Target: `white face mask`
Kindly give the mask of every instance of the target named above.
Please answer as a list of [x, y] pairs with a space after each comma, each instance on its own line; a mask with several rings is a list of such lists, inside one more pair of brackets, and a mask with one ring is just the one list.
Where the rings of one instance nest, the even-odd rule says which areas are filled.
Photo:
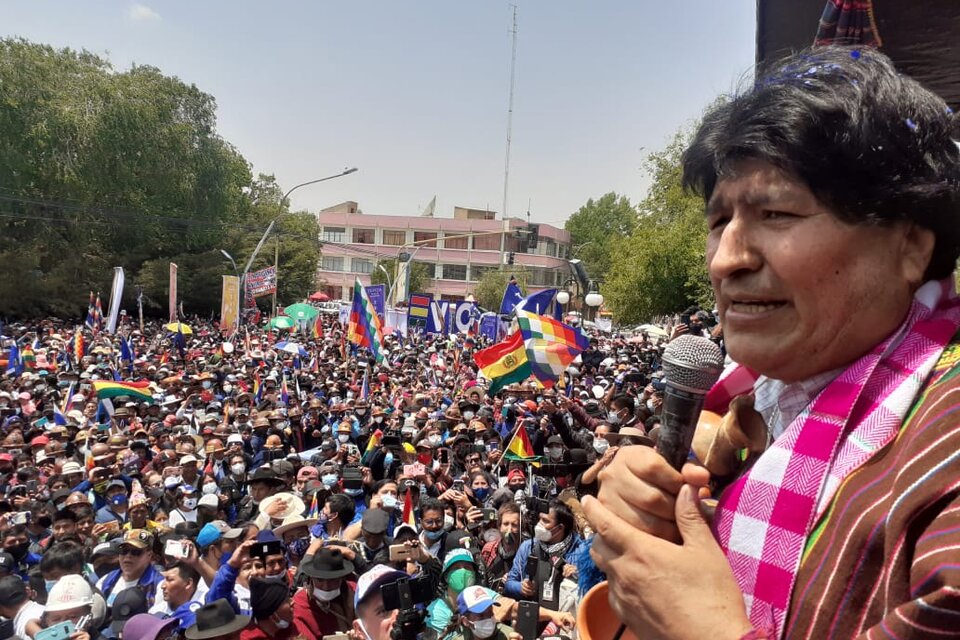
[[551, 531], [539, 522], [535, 527], [535, 539], [543, 543], [549, 543], [552, 538]]
[[455, 525], [455, 521], [453, 517], [449, 514], [445, 514], [444, 519], [444, 529], [448, 531], [452, 530]]
[[231, 471], [234, 475], [239, 476], [243, 475], [245, 471], [245, 465], [241, 463], [231, 465]]
[[563, 455], [563, 447], [550, 447], [548, 450], [550, 458], [554, 460], [558, 460], [562, 459]]
[[183, 502], [184, 509], [188, 510], [192, 510], [196, 508], [198, 502], [196, 498], [186, 498]]
[[203, 485], [202, 491], [204, 495], [215, 494], [218, 490], [218, 486], [213, 483], [208, 483]]
[[278, 618], [273, 621], [279, 629], [284, 630], [290, 627], [290, 621]]
[[654, 402], [652, 399], [648, 399], [645, 404], [646, 404], [647, 409], [651, 412], [655, 412], [656, 407], [655, 406]]
[[432, 434], [427, 439], [430, 444], [434, 446], [437, 446], [441, 444], [441, 436], [438, 434]]
[[356, 414], [359, 416], [364, 416], [366, 413], [366, 409], [362, 408], [358, 408], [357, 410], [356, 408]]
[[324, 602], [329, 602], [337, 598], [340, 593], [340, 589], [330, 590], [324, 590], [314, 587], [313, 590], [313, 596], [318, 600]]
[[596, 437], [593, 442], [593, 446], [596, 453], [601, 455], [606, 452], [609, 447], [609, 443], [605, 438]]
[[496, 631], [497, 627], [497, 622], [495, 618], [487, 618], [481, 620], [473, 621], [472, 626], [473, 634], [478, 638], [484, 639], [492, 637]]
[[349, 442], [350, 440], [350, 436], [349, 434], [341, 433], [343, 434], [338, 434], [338, 439], [340, 443], [345, 444]]
[[381, 416], [375, 416], [373, 419], [376, 424], [381, 424], [383, 421], [383, 417]]
[[473, 418], [474, 416], [474, 412], [472, 411], [463, 411], [462, 416], [465, 420], [469, 420]]
[[231, 392], [233, 388], [231, 384], [227, 383], [223, 385], [223, 391], [228, 394]]

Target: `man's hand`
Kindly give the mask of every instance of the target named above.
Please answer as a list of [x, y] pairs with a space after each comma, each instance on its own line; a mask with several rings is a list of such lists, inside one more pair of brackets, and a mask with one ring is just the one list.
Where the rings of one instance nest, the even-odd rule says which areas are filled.
[[[615, 612], [639, 638], [669, 637], [676, 640], [693, 640], [707, 637], [736, 639], [749, 632], [752, 626], [747, 618], [742, 595], [728, 563], [701, 512], [696, 486], [684, 484], [676, 497], [674, 518], [681, 543], [677, 544], [653, 536], [634, 526], [621, 516], [627, 511], [616, 511], [588, 495], [582, 502], [586, 516], [597, 533], [590, 555], [608, 578], [611, 604]], [[677, 619], [685, 620], [681, 626], [675, 623]]]
[[280, 515], [287, 509], [289, 501], [285, 498], [279, 498], [279, 499], [272, 501], [265, 510], [265, 513], [271, 518], [280, 518]]
[[521, 583], [521, 593], [524, 597], [528, 598], [536, 596], [537, 590], [536, 585], [531, 580], [527, 579], [523, 579]]
[[250, 557], [250, 549], [256, 544], [256, 540], [248, 540], [239, 545], [231, 556], [228, 562], [229, 565], [236, 570], [240, 570], [245, 561], [247, 561]]
[[564, 578], [569, 578], [576, 579], [577, 575], [577, 569], [575, 565], [569, 563], [565, 563], [563, 567], [562, 573]]
[[465, 515], [466, 520], [468, 525], [472, 525], [481, 521], [483, 517], [483, 513], [481, 509], [472, 505], [467, 511]]

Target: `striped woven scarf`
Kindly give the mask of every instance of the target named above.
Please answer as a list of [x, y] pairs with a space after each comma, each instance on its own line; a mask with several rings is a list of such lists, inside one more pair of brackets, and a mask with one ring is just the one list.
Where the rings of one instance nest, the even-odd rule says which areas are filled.
[[[792, 590], [807, 537], [842, 480], [895, 437], [913, 401], [948, 342], [960, 326], [960, 300], [956, 296], [952, 279], [926, 283], [916, 294], [906, 319], [894, 334], [851, 365], [828, 385], [757, 461], [755, 465], [722, 493], [714, 519], [714, 532], [739, 583], [751, 622], [758, 627], [775, 626], [778, 638], [782, 633]], [[722, 414], [733, 397], [750, 392], [758, 375], [743, 367], [736, 367], [725, 374], [708, 395], [705, 408]]]

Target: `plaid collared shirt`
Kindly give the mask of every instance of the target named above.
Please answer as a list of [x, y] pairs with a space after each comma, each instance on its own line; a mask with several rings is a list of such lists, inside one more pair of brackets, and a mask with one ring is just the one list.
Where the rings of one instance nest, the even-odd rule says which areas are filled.
[[796, 383], [789, 384], [764, 376], [759, 377], [754, 386], [755, 399], [754, 408], [763, 418], [767, 426], [771, 441], [777, 439], [801, 412], [807, 407], [825, 387], [844, 371], [843, 367], [810, 378]]

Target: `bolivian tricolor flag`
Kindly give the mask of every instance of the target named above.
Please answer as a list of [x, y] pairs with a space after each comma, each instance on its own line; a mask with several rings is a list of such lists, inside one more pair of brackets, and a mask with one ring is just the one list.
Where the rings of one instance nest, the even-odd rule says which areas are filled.
[[517, 428], [503, 455], [506, 460], [528, 462], [537, 467], [540, 466], [540, 456], [536, 455], [527, 435], [526, 430], [522, 423], [518, 421]]
[[531, 375], [531, 368], [527, 356], [522, 334], [518, 331], [508, 337], [502, 342], [477, 352], [474, 356], [474, 361], [480, 368], [484, 376], [492, 382], [487, 393], [492, 396], [506, 385], [522, 381]]
[[146, 381], [134, 382], [119, 382], [103, 380], [97, 380], [92, 383], [94, 389], [99, 400], [115, 398], [121, 396], [128, 396], [137, 401], [152, 403], [154, 400], [151, 391], [150, 382]]

